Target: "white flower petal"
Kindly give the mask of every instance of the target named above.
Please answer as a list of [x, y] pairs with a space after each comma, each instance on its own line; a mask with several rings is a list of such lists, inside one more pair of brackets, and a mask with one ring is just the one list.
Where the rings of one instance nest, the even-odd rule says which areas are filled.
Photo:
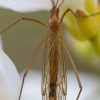
[[19, 83], [20, 85], [19, 76], [15, 66], [6, 54], [0, 49], [0, 100], [18, 100], [19, 90]]
[[20, 12], [28, 12], [41, 10], [45, 10], [50, 9], [51, 5], [51, 1], [49, 0], [0, 0], [0, 7], [6, 8], [9, 9]]

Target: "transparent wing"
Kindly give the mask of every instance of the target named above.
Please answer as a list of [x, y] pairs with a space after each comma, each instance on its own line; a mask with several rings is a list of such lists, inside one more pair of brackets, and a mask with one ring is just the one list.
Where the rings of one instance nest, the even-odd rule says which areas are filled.
[[[42, 88], [41, 86], [42, 90], [42, 98], [43, 96], [42, 100], [50, 100], [50, 92], [53, 96], [52, 97], [56, 98], [53, 100], [66, 100], [66, 90], [67, 88], [66, 75], [65, 59], [64, 54], [64, 49], [61, 42], [59, 41], [63, 41], [63, 39], [62, 34], [60, 29], [59, 31], [55, 38], [53, 39], [52, 40], [52, 36], [50, 32], [48, 32], [48, 36], [46, 40], [45, 41], [44, 57], [43, 65], [42, 74], [42, 86], [41, 84]], [[49, 51], [54, 51], [51, 53], [53, 53], [56, 52], [51, 49], [54, 49], [55, 45], [57, 45], [56, 47], [58, 48], [54, 50], [56, 50], [57, 54], [57, 59], [56, 57], [57, 61], [56, 64], [54, 67], [54, 70], [52, 71], [56, 71], [53, 73], [57, 74], [57, 79], [55, 81], [57, 82], [53, 83], [53, 84], [49, 82], [51, 82], [51, 78], [50, 74], [51, 68], [49, 67], [51, 67], [50, 63], [51, 65], [51, 60], [54, 58], [50, 57], [50, 53], [52, 52]], [[55, 68], [56, 65], [57, 66], [56, 69]], [[56, 76], [54, 75], [53, 75], [54, 77]], [[51, 84], [52, 84], [52, 88], [51, 85]]]

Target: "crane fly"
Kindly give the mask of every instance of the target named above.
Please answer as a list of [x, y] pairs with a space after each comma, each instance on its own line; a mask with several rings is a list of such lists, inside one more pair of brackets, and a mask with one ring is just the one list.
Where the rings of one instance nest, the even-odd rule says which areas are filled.
[[[78, 74], [74, 63], [66, 46], [64, 42], [64, 37], [63, 39], [61, 27], [62, 21], [65, 16], [69, 11], [76, 17], [90, 17], [88, 16], [76, 16], [74, 12], [70, 9], [68, 8], [63, 14], [61, 18], [59, 18], [59, 10], [64, 1], [65, 0], [61, 0], [61, 2], [58, 0], [55, 3], [55, 0], [51, 0], [52, 4], [53, 8], [52, 6], [51, 14], [50, 18], [47, 24], [47, 25], [35, 19], [29, 18], [21, 18], [16, 21], [1, 32], [0, 34], [2, 33], [17, 23], [22, 20], [30, 21], [38, 23], [46, 27], [47, 28], [47, 32], [44, 38], [39, 45], [36, 50], [34, 54], [33, 54], [31, 59], [28, 65], [25, 70], [23, 77], [20, 93], [18, 100], [20, 100], [24, 83], [25, 79], [26, 76], [29, 70], [34, 59], [40, 48], [43, 43], [44, 42], [45, 42], [44, 57], [43, 61], [42, 74], [41, 90], [42, 92], [42, 100], [66, 100], [67, 90], [66, 70], [65, 58], [64, 53], [64, 48], [66, 51], [68, 56], [71, 63], [77, 79], [80, 90], [77, 96], [76, 100], [78, 100], [82, 90], [82, 87]], [[91, 14], [94, 15], [98, 15], [96, 14]], [[60, 2], [59, 4], [57, 3]]]

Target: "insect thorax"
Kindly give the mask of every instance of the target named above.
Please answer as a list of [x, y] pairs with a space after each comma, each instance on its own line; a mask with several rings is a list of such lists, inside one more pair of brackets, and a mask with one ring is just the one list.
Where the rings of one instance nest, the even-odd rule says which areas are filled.
[[50, 19], [48, 23], [48, 29], [49, 29], [51, 33], [57, 33], [60, 27], [60, 23], [59, 19], [55, 16], [51, 18]]

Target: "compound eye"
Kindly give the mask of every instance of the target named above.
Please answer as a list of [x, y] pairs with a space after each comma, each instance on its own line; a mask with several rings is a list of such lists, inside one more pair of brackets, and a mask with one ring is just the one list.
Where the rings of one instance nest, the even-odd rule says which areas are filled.
[[50, 13], [52, 13], [52, 9], [50, 9]]

